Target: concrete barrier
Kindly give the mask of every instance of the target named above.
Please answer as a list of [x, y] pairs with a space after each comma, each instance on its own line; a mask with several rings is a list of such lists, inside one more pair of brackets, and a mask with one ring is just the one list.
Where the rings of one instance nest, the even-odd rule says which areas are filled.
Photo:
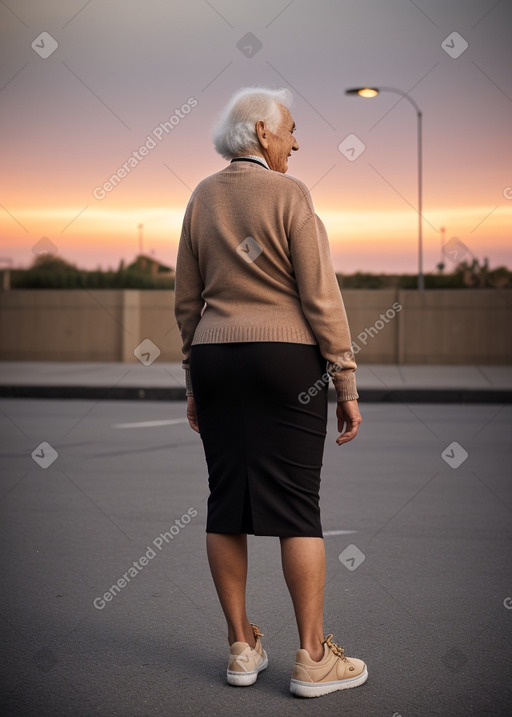
[[[133, 350], [145, 339], [149, 339], [160, 349], [162, 361], [181, 361], [181, 340], [173, 315], [174, 292], [161, 290], [79, 290], [16, 290], [0, 292], [0, 360], [95, 361], [137, 361]], [[361, 364], [512, 364], [512, 290], [462, 290], [401, 291], [387, 290], [345, 290], [343, 294], [352, 333], [357, 361]]]

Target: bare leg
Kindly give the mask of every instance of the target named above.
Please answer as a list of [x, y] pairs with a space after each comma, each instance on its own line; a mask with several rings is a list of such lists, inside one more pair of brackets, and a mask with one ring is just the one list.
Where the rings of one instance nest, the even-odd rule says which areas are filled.
[[301, 648], [307, 650], [314, 661], [322, 659], [324, 652], [322, 642], [324, 638], [323, 627], [323, 608], [325, 577], [325, 550], [323, 538], [290, 537], [281, 539], [281, 552], [284, 577], [292, 599], [298, 628]]
[[247, 616], [245, 598], [247, 574], [247, 536], [243, 534], [239, 535], [231, 535], [215, 533], [207, 533], [207, 552], [210, 568], [219, 599], [227, 622], [228, 632], [228, 640], [230, 645], [237, 641], [247, 642], [251, 647], [255, 647], [255, 638]]

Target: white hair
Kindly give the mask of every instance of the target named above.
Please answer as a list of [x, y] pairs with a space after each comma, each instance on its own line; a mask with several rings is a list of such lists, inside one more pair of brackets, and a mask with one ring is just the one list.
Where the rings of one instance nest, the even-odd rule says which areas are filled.
[[255, 128], [255, 124], [260, 120], [264, 121], [268, 129], [272, 132], [276, 132], [281, 122], [281, 114], [278, 104], [282, 105], [289, 109], [292, 103], [292, 93], [287, 89], [270, 89], [258, 87], [249, 87], [238, 90], [232, 97], [219, 116], [212, 135], [214, 145], [217, 152], [224, 158], [229, 160], [236, 156], [258, 148], [259, 143]]

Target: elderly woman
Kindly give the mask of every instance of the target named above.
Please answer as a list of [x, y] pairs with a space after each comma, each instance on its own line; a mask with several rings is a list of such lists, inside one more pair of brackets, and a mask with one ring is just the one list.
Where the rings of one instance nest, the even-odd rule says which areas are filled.
[[291, 95], [286, 89], [245, 88], [236, 93], [222, 112], [214, 133], [215, 148], [230, 164], [198, 185], [189, 201], [183, 223], [176, 268], [175, 314], [182, 338], [187, 390], [187, 416], [192, 428], [200, 433], [208, 467], [210, 492], [206, 527], [208, 561], [226, 620], [230, 653], [226, 680], [232, 685], [252, 685], [268, 663], [258, 626], [249, 622], [246, 612], [247, 534], [280, 537], [283, 573], [293, 602], [300, 642], [291, 679], [290, 691], [297, 696], [313, 697], [360, 685], [368, 679], [365, 662], [344, 656], [344, 651], [323, 631], [323, 598], [325, 578], [325, 555], [319, 507], [319, 488], [327, 419], [327, 392], [330, 375], [337, 392], [338, 446], [355, 438], [361, 421], [354, 373], [356, 369], [345, 310], [332, 265], [325, 228], [315, 213], [309, 191], [301, 181], [285, 175], [291, 152], [299, 150], [290, 109]]

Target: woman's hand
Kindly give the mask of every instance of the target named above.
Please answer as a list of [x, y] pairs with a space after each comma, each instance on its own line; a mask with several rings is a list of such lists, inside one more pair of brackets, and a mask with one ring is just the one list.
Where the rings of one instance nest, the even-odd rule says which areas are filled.
[[337, 404], [336, 414], [338, 419], [338, 430], [340, 434], [336, 441], [337, 445], [341, 445], [350, 441], [357, 435], [362, 419], [359, 409], [357, 400], [342, 401]]
[[187, 396], [187, 410], [186, 414], [189, 424], [192, 429], [198, 433], [200, 432], [199, 430], [196, 411], [195, 402], [193, 396]]

